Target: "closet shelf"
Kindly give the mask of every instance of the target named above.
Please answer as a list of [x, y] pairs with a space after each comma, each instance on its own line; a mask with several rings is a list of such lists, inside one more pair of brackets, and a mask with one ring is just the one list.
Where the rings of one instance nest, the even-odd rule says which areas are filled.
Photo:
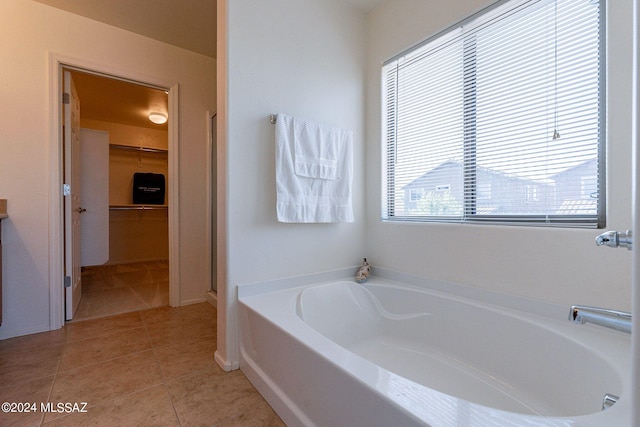
[[109, 144], [110, 148], [135, 151], [141, 152], [156, 153], [166, 154], [168, 153], [168, 149], [157, 148], [145, 147], [141, 147], [125, 145], [113, 144]]
[[108, 210], [167, 210], [169, 205], [150, 205], [130, 204], [123, 205], [110, 205]]

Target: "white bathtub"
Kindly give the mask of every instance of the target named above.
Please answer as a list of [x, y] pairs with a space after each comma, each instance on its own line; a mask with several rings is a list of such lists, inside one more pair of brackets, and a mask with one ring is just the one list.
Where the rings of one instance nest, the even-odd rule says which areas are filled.
[[[531, 307], [525, 312], [377, 278], [362, 285], [349, 281], [336, 281], [259, 293], [270, 288], [255, 285], [249, 290], [239, 289], [239, 316], [241, 335], [241, 369], [289, 426], [478, 426], [630, 426], [630, 404], [629, 400], [630, 354], [630, 335], [591, 325], [575, 325], [566, 320], [568, 309], [556, 319], [533, 314]], [[601, 411], [605, 393], [619, 396], [619, 401], [607, 410]]]

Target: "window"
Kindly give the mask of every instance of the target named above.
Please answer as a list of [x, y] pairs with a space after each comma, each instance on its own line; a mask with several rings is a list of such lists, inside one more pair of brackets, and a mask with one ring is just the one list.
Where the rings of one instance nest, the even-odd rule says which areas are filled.
[[[489, 222], [507, 224], [549, 225], [579, 227], [604, 227], [605, 149], [604, 0], [512, 0], [499, 3], [412, 48], [383, 64], [383, 142], [386, 152], [384, 157], [382, 218], [386, 220]], [[442, 182], [449, 182], [444, 193]]]
[[597, 184], [598, 180], [596, 176], [586, 176], [588, 177], [583, 176], [581, 179], [581, 194], [582, 198], [589, 199], [597, 197]]
[[477, 185], [477, 196], [478, 200], [490, 200], [491, 198], [491, 183], [489, 182], [485, 182]]
[[532, 185], [528, 185], [527, 188], [526, 201], [529, 202], [533, 203], [538, 202], [538, 189], [536, 186]]

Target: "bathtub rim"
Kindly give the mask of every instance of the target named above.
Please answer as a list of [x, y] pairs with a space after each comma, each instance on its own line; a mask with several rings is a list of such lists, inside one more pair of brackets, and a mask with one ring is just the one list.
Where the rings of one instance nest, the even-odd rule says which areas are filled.
[[[400, 272], [380, 267], [371, 268], [371, 279], [385, 279], [407, 288], [407, 286], [438, 293], [448, 296], [454, 296], [490, 305], [549, 318], [566, 320], [570, 306], [547, 302], [527, 297], [506, 294], [498, 292], [463, 284]], [[344, 280], [353, 281], [359, 266], [340, 269], [304, 275], [293, 276], [266, 281], [243, 284], [237, 285], [237, 299], [242, 298], [327, 282]]]
[[[389, 285], [407, 289], [437, 294], [446, 298], [460, 299], [467, 303], [485, 305], [494, 310], [511, 312], [517, 316], [526, 313], [534, 316], [531, 321], [536, 322], [535, 317], [563, 322], [565, 332], [560, 334], [584, 344], [584, 338], [592, 334], [610, 336], [620, 335], [627, 338], [628, 334], [590, 325], [574, 325], [567, 321], [568, 307], [523, 297], [507, 295], [479, 288], [397, 272], [377, 267], [371, 276], [371, 284]], [[252, 297], [268, 294], [280, 294], [283, 290], [287, 294], [299, 293], [305, 288], [340, 281], [354, 282], [353, 275], [358, 266], [339, 270], [242, 285], [238, 285], [238, 302], [276, 327], [282, 328], [281, 319], [275, 321], [253, 307], [251, 303]], [[241, 358], [240, 366], [251, 381], [277, 412], [299, 421], [301, 416], [305, 417], [304, 412], [294, 404], [269, 376], [264, 374], [259, 366], [244, 352], [242, 338], [240, 338]], [[536, 419], [550, 421], [548, 425], [577, 426], [600, 426], [599, 422], [593, 424], [589, 417], [602, 417], [601, 412], [569, 417], [556, 417], [534, 416]], [[623, 420], [631, 409], [627, 398], [616, 403], [616, 413], [624, 411]], [[316, 337], [310, 343], [302, 340], [299, 336], [285, 329], [296, 341], [315, 351]], [[623, 395], [629, 396], [628, 381], [623, 381]], [[497, 410], [495, 411], [526, 418], [531, 416]], [[326, 340], [341, 348], [340, 346], [318, 333], [322, 340]], [[342, 370], [350, 374], [343, 366], [336, 365]], [[619, 375], [622, 368], [616, 370]]]

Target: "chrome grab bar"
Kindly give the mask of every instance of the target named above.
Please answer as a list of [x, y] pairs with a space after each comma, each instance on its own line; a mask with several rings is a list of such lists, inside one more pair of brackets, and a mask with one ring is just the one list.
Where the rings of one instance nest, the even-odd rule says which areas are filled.
[[631, 324], [632, 318], [631, 313], [614, 310], [588, 306], [574, 305], [571, 308], [569, 315], [569, 320], [575, 323], [583, 324], [587, 322], [612, 329], [628, 333], [631, 333]]

